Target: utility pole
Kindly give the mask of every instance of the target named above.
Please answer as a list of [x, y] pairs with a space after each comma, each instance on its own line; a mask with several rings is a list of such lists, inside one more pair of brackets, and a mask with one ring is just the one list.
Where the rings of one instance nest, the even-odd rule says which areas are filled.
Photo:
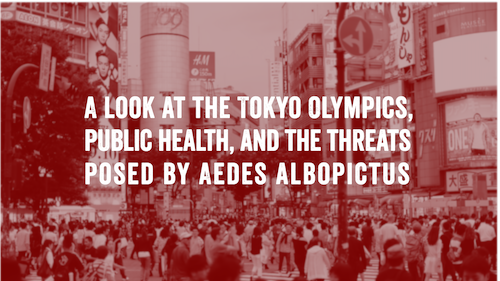
[[[340, 178], [338, 184], [338, 190], [339, 212], [338, 218], [339, 224], [339, 235], [338, 250], [340, 259], [346, 262], [347, 261], [346, 250], [348, 245], [347, 242], [347, 188], [346, 182], [347, 178], [345, 172]], [[344, 19], [347, 3], [344, 2], [340, 4], [337, 20], [335, 43], [335, 52], [337, 60], [336, 69], [337, 67], [337, 92], [339, 97], [345, 97], [345, 62], [344, 58], [345, 50], [341, 47], [339, 35], [340, 25]], [[345, 129], [346, 121], [344, 117], [344, 103], [342, 102], [340, 106], [340, 112], [342, 113], [337, 120], [337, 128], [341, 129]], [[346, 166], [346, 151], [338, 151], [338, 161]]]

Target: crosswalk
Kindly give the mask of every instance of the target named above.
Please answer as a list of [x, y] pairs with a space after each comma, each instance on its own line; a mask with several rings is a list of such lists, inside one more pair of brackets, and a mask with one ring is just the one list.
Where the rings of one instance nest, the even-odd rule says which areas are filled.
[[[262, 279], [269, 281], [292, 281], [299, 276], [299, 271], [293, 271], [291, 275], [289, 275], [282, 273], [272, 272], [268, 272], [264, 271], [262, 275]], [[378, 273], [378, 259], [371, 259], [369, 265], [366, 270], [363, 274], [363, 278], [359, 274], [357, 281], [375, 281], [377, 277]], [[240, 281], [251, 281], [251, 272], [246, 272], [240, 275]], [[432, 281], [437, 281], [438, 279], [436, 275], [429, 279]], [[448, 279], [451, 280], [451, 276], [448, 276]], [[253, 280], [257, 279], [254, 276]]]

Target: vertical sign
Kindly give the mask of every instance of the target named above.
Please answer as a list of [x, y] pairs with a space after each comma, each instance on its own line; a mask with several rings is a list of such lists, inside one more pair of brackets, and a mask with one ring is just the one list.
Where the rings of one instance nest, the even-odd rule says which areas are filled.
[[336, 79], [337, 75], [336, 68], [336, 58], [334, 52], [335, 44], [334, 39], [336, 35], [336, 28], [337, 14], [328, 14], [323, 20], [323, 36], [324, 72], [324, 80], [325, 89], [330, 88], [332, 89], [336, 87], [337, 80]]
[[429, 63], [427, 55], [428, 46], [428, 37], [427, 30], [428, 26], [427, 19], [427, 10], [420, 10], [417, 15], [418, 17], [418, 22], [419, 40], [418, 44], [419, 52], [419, 63], [417, 66], [417, 75], [421, 75], [426, 74], [429, 70]]
[[281, 97], [283, 97], [283, 71], [282, 62], [278, 61], [275, 61], [270, 63], [270, 68], [271, 94], [272, 96]]
[[121, 70], [120, 77], [121, 82], [120, 85], [123, 86], [127, 86], [128, 78], [128, 5], [125, 3], [119, 3], [119, 12], [120, 32], [119, 30], [120, 36], [120, 53], [120, 59], [121, 61], [120, 66]]
[[414, 25], [412, 3], [398, 3], [399, 7], [398, 18], [399, 23], [398, 32], [399, 36], [398, 45], [398, 54], [399, 60], [398, 65], [400, 69], [415, 64], [414, 39]]
[[52, 57], [51, 68], [50, 74], [49, 91], [53, 91], [54, 89], [55, 76], [56, 64], [56, 58], [54, 57]]
[[48, 90], [49, 81], [50, 73], [51, 55], [52, 47], [44, 43], [42, 44], [41, 59], [40, 66], [39, 85], [39, 89], [47, 92]]
[[284, 96], [288, 96], [288, 61], [287, 46], [287, 42], [285, 39], [282, 44], [283, 44], [283, 92]]
[[168, 211], [169, 211], [170, 207], [170, 193], [168, 192], [164, 192], [163, 195], [163, 205], [165, 210]]

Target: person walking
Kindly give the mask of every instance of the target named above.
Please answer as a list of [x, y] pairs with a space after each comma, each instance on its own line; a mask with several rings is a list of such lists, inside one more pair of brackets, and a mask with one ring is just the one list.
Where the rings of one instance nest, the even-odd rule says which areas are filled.
[[442, 269], [441, 258], [442, 242], [439, 238], [439, 223], [435, 222], [432, 226], [427, 236], [428, 247], [428, 251], [425, 260], [425, 267], [424, 271], [425, 275], [425, 281], [429, 281], [433, 274], [438, 274], [438, 281], [443, 281]]
[[46, 239], [46, 240], [43, 245], [42, 248], [43, 253], [39, 259], [39, 267], [37, 271], [37, 275], [41, 277], [43, 281], [49, 280], [53, 280], [53, 271], [52, 271], [54, 263], [54, 257], [53, 253], [54, 247], [54, 241], [50, 239]]
[[250, 240], [251, 246], [251, 250], [250, 252], [253, 265], [252, 270], [251, 277], [251, 281], [253, 278], [255, 274], [259, 278], [263, 277], [262, 276], [262, 267], [261, 254], [260, 254], [263, 247], [262, 246], [262, 229], [258, 226], [257, 226], [253, 229], [253, 233]]
[[365, 271], [367, 263], [366, 257], [363, 244], [360, 240], [357, 239], [357, 235], [358, 233], [356, 227], [349, 227], [348, 230], [349, 237], [348, 238], [348, 257], [347, 262], [353, 269], [356, 275], [357, 276], [361, 274], [361, 280], [364, 280], [363, 272]]
[[141, 264], [141, 281], [146, 281], [149, 279], [151, 268], [151, 258], [153, 255], [153, 250], [152, 245], [148, 238], [148, 229], [144, 226], [137, 235], [136, 243], [134, 248], [137, 252], [138, 258]]
[[294, 250], [294, 254], [295, 264], [296, 264], [300, 274], [300, 276], [305, 277], [304, 266], [305, 266], [305, 262], [307, 251], [307, 244], [308, 244], [303, 234], [303, 228], [301, 227], [297, 227], [296, 230], [296, 236], [293, 240]]
[[372, 243], [374, 235], [374, 231], [372, 227], [371, 219], [367, 219], [365, 220], [365, 224], [362, 228], [362, 240], [363, 244], [370, 253], [372, 252]]
[[440, 238], [443, 246], [441, 253], [441, 260], [443, 272], [443, 280], [446, 280], [448, 275], [451, 275], [452, 279], [452, 281], [457, 281], [457, 278], [454, 267], [452, 263], [449, 259], [447, 255], [449, 251], [450, 247], [450, 242], [453, 237], [453, 234], [450, 221], [446, 221], [442, 224], [443, 230], [443, 232]]
[[265, 267], [265, 269], [269, 269], [268, 264], [270, 258], [272, 254], [273, 248], [273, 244], [272, 233], [269, 229], [269, 225], [265, 225], [263, 228], [262, 242], [262, 246], [263, 248], [261, 252], [261, 255], [262, 263]]
[[179, 238], [180, 242], [174, 250], [172, 254], [171, 267], [171, 280], [175, 281], [179, 281], [183, 280], [189, 276], [188, 271], [187, 264], [189, 257], [190, 252], [189, 247], [191, 240], [191, 233], [185, 231], [180, 234]]
[[424, 236], [421, 230], [421, 224], [415, 221], [412, 227], [413, 233], [406, 234], [406, 247], [408, 267], [409, 272], [413, 276], [415, 281], [422, 281], [423, 277], [425, 254], [425, 245]]
[[279, 270], [281, 273], [282, 269], [282, 264], [284, 259], [286, 259], [287, 273], [291, 272], [291, 262], [290, 258], [293, 251], [292, 232], [292, 225], [288, 222], [285, 227], [285, 231], [280, 234], [277, 241], [277, 251], [279, 254]]
[[329, 274], [330, 262], [327, 255], [326, 250], [319, 246], [321, 240], [317, 239], [312, 239], [309, 245], [310, 247], [307, 251], [306, 258], [304, 266], [304, 271], [307, 276], [307, 280], [315, 280], [317, 281], [328, 280]]

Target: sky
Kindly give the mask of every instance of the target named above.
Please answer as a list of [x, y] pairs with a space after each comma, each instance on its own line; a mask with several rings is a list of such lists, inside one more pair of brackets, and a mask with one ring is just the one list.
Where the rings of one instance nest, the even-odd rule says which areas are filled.
[[[269, 94], [268, 63], [266, 59], [274, 60], [274, 45], [276, 40], [282, 36], [282, 25], [281, 8], [284, 3], [186, 3], [189, 7], [189, 23], [190, 51], [214, 51], [216, 58], [216, 76], [214, 88], [231, 86], [235, 89], [251, 96], [257, 95], [262, 96]], [[129, 56], [129, 78], [140, 78], [140, 28], [130, 29], [128, 38]], [[129, 26], [140, 26], [140, 7], [143, 3], [129, 3]]]

